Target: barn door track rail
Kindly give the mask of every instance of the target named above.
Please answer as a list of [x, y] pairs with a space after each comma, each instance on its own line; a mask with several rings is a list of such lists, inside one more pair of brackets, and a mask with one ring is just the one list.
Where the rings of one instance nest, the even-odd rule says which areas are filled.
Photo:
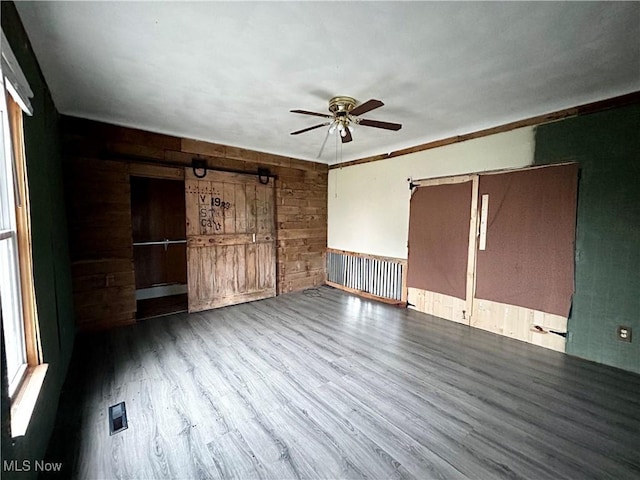
[[259, 168], [255, 171], [246, 171], [235, 169], [230, 169], [214, 167], [207, 167], [206, 160], [197, 158], [192, 158], [192, 165], [194, 176], [200, 179], [205, 178], [208, 170], [219, 171], [231, 173], [254, 175], [258, 176], [258, 179], [261, 184], [267, 185], [270, 178], [277, 178], [277, 176], [270, 173], [270, 170], [266, 168]]
[[[216, 171], [257, 176], [260, 183], [265, 185], [269, 183], [269, 178], [278, 179], [277, 175], [272, 173], [268, 168], [259, 168], [253, 171], [249, 170], [232, 169], [219, 167], [208, 167], [205, 159], [197, 158], [193, 158], [191, 165], [195, 176], [200, 179], [206, 176], [207, 171]], [[162, 166], [167, 166], [183, 168], [190, 166], [182, 162], [168, 161], [155, 159], [141, 156], [125, 154], [121, 154], [109, 151], [102, 151], [99, 158], [117, 160], [126, 160], [139, 163]]]

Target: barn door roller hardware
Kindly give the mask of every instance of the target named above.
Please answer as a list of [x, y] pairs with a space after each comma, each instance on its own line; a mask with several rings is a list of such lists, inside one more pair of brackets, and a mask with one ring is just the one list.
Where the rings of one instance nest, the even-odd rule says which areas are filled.
[[195, 158], [193, 159], [192, 160], [192, 166], [194, 175], [198, 178], [203, 178], [206, 176], [207, 170], [206, 161], [201, 159], [197, 159]]
[[192, 166], [194, 175], [198, 178], [206, 178], [207, 170], [218, 171], [233, 173], [252, 175], [256, 175], [261, 184], [268, 184], [270, 178], [277, 178], [276, 174], [272, 174], [268, 168], [258, 168], [257, 171], [245, 171], [241, 170], [212, 167], [207, 167], [206, 160], [196, 158], [192, 158]]

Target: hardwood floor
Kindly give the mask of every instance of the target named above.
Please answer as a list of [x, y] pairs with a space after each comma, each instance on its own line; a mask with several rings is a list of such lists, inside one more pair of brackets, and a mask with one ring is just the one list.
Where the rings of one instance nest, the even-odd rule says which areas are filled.
[[[235, 478], [239, 479], [340, 478], [490, 479], [503, 478], [554, 479], [636, 479], [640, 477], [640, 376], [418, 313], [358, 298], [329, 287], [190, 315], [180, 314], [154, 319], [95, 336], [78, 338], [72, 367], [61, 401], [55, 433], [49, 448], [48, 461], [64, 461], [64, 478]], [[130, 428], [109, 437], [107, 408], [125, 400]]]

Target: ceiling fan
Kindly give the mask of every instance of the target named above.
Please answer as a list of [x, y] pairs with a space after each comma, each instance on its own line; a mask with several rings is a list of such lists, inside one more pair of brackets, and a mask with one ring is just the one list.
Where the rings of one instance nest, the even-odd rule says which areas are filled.
[[329, 110], [331, 114], [320, 113], [303, 110], [291, 110], [292, 113], [296, 113], [322, 117], [329, 119], [329, 121], [307, 128], [292, 132], [291, 135], [295, 135], [319, 128], [329, 126], [327, 136], [338, 130], [341, 137], [342, 143], [347, 143], [352, 141], [353, 125], [360, 125], [396, 131], [402, 128], [402, 124], [365, 119], [358, 116], [385, 105], [381, 100], [371, 99], [366, 102], [356, 106], [357, 102], [354, 98], [346, 96], [335, 96], [329, 100]]

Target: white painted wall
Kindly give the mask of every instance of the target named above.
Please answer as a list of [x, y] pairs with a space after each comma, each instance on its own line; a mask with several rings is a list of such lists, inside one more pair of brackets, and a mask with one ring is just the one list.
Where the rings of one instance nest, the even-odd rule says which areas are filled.
[[401, 258], [407, 258], [407, 246], [410, 192], [408, 186], [407, 178], [422, 179], [485, 171], [529, 166], [533, 163], [534, 147], [534, 126], [520, 129], [398, 157], [368, 163], [330, 170], [328, 190], [328, 247], [362, 253]]

